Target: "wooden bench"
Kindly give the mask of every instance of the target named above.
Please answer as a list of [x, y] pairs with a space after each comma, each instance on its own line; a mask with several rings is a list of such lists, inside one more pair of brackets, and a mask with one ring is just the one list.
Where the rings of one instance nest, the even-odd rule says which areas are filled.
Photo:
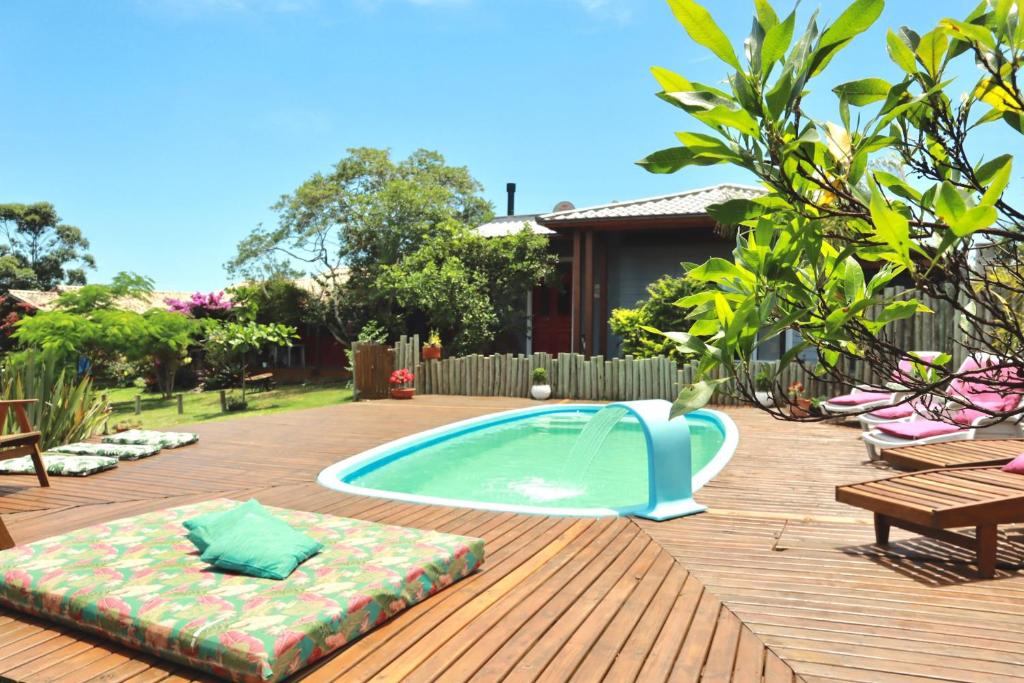
[[940, 468], [993, 466], [1005, 464], [1024, 451], [1024, 439], [1002, 439], [996, 440], [962, 441], [884, 449], [881, 453], [881, 457], [894, 467], [906, 470], [920, 470]]
[[245, 378], [245, 383], [258, 388], [262, 391], [269, 391], [273, 385], [274, 374], [271, 372], [267, 372], [263, 373], [255, 374]]
[[[836, 500], [872, 511], [874, 515], [876, 543], [883, 546], [888, 544], [890, 527], [894, 526], [967, 549], [975, 552], [979, 574], [988, 579], [994, 575], [998, 543], [997, 525], [1024, 522], [1024, 475], [1003, 472], [999, 467], [978, 467], [931, 470], [898, 475], [878, 480], [836, 487]], [[975, 527], [975, 536], [950, 531], [952, 528]]]

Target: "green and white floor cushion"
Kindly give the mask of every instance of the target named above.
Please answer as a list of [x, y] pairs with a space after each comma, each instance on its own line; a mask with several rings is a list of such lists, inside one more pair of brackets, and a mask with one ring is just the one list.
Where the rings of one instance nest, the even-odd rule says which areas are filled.
[[121, 460], [136, 460], [154, 455], [160, 452], [160, 445], [134, 444], [100, 443], [77, 442], [51, 448], [50, 452], [59, 453], [115, 457]]
[[115, 640], [119, 643], [232, 680], [248, 683], [275, 683], [351, 642], [398, 613], [474, 572], [484, 559], [484, 543], [479, 539], [278, 508], [266, 508], [276, 517], [325, 545], [284, 580], [264, 579], [216, 569], [204, 563], [187, 537], [183, 522], [209, 512], [231, 510], [238, 502], [220, 499], [103, 523], [0, 552], [0, 604]]
[[[47, 474], [57, 476], [86, 476], [113, 468], [118, 466], [118, 459], [113, 457], [45, 452], [42, 456], [47, 470]], [[0, 474], [35, 474], [35, 469], [30, 456], [23, 457], [0, 461]]]
[[164, 448], [175, 448], [198, 442], [198, 435], [194, 433], [178, 432], [169, 432], [134, 429], [102, 437], [103, 443], [121, 444], [154, 445]]

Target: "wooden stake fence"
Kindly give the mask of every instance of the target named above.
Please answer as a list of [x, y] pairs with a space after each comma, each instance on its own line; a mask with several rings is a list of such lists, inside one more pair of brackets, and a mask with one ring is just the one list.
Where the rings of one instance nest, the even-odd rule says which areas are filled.
[[[424, 362], [420, 360], [420, 335], [402, 336], [394, 347], [395, 369], [408, 368], [414, 372], [417, 394], [527, 397], [532, 383], [532, 371], [540, 366], [546, 369], [554, 398], [602, 401], [657, 399], [674, 400], [681, 386], [694, 382], [696, 365], [678, 366], [667, 357], [643, 358], [626, 357], [609, 359], [565, 353], [471, 355]], [[962, 335], [954, 311], [941, 302], [927, 297], [918, 297], [935, 312], [912, 317], [890, 325], [885, 333], [904, 349], [945, 351], [952, 354], [954, 367], [961, 362], [964, 354], [956, 342]], [[835, 389], [796, 366], [788, 366], [775, 386], [785, 388], [797, 380], [804, 384], [806, 396], [812, 397], [833, 394]], [[717, 405], [738, 405], [744, 402], [736, 396], [731, 382], [725, 382], [710, 401]], [[845, 360], [848, 373], [862, 383], [878, 383], [865, 364]], [[719, 370], [711, 378], [723, 378], [726, 374]], [[889, 289], [886, 293], [891, 296], [899, 290]]]

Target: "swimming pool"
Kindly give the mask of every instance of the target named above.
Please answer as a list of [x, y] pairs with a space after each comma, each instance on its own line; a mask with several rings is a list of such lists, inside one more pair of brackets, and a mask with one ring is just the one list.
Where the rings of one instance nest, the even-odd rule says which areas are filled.
[[[631, 514], [643, 509], [654, 495], [648, 454], [652, 443], [642, 411], [631, 410], [629, 403], [609, 406], [567, 404], [509, 411], [455, 423], [393, 441], [338, 463], [322, 471], [317, 481], [328, 487], [350, 493], [423, 503], [540, 514], [591, 516]], [[724, 413], [702, 409], [686, 416], [682, 431], [688, 433], [692, 490], [697, 490], [719, 472], [731, 456], [737, 441], [736, 427]], [[674, 441], [673, 456], [687, 450], [685, 440], [680, 448]], [[671, 423], [678, 430], [681, 417]]]

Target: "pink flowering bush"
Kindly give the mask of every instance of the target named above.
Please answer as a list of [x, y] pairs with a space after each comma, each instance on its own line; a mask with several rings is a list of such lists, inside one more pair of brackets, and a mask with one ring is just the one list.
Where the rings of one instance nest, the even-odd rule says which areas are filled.
[[219, 314], [231, 310], [233, 306], [231, 300], [227, 299], [224, 291], [207, 293], [194, 292], [188, 300], [184, 300], [172, 298], [165, 299], [168, 309], [173, 312], [177, 312], [197, 318], [212, 317], [220, 317]]

